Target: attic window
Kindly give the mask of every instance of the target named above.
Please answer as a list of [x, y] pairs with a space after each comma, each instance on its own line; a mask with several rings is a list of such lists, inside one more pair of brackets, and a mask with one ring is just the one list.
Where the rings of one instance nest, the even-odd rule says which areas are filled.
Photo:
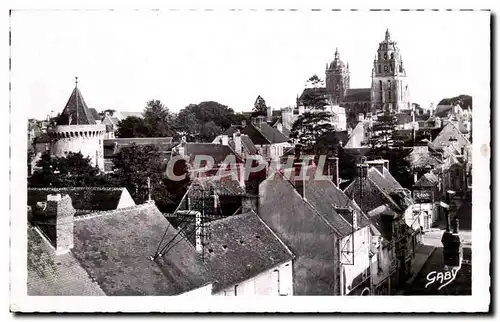
[[213, 253], [213, 249], [209, 248], [208, 251], [209, 253]]
[[258, 235], [254, 236], [258, 239], [260, 239], [260, 236]]
[[239, 240], [240, 244], [242, 244], [243, 246], [244, 242], [243, 240]]
[[228, 246], [226, 245], [222, 245], [223, 250], [224, 249], [227, 249]]

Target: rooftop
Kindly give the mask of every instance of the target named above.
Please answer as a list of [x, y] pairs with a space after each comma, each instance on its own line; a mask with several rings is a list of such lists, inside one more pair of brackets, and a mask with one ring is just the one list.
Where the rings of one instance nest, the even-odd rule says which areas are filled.
[[89, 110], [78, 87], [75, 87], [65, 107], [62, 112], [57, 121], [57, 125], [81, 125], [96, 124], [95, 120], [92, 114]]
[[212, 270], [215, 281], [212, 291], [216, 292], [256, 276], [261, 273], [293, 259], [293, 255], [290, 251], [255, 213], [250, 212], [244, 214], [236, 215], [211, 222], [211, 237], [206, 254], [206, 260]]

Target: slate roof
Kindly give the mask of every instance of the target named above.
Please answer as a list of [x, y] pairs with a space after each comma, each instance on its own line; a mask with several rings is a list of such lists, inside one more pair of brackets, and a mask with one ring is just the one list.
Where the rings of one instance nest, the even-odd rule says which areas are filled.
[[211, 236], [205, 258], [216, 282], [212, 285], [214, 293], [254, 277], [294, 258], [290, 251], [254, 212], [251, 212], [233, 216], [210, 222]]
[[249, 154], [254, 155], [258, 153], [258, 151], [253, 142], [248, 135], [244, 134], [241, 135], [241, 140], [242, 146]]
[[392, 225], [391, 221], [399, 216], [398, 214], [387, 205], [385, 204], [380, 206], [373, 209], [366, 214], [370, 219], [371, 222], [375, 227], [384, 239], [391, 242], [393, 236], [392, 229]]
[[307, 180], [305, 186], [305, 192], [306, 200], [336, 228], [341, 237], [347, 236], [352, 233], [352, 227], [351, 223], [352, 219], [345, 216], [344, 212], [339, 212], [334, 208], [346, 208], [350, 207], [354, 210], [358, 220], [358, 226], [363, 227], [369, 225], [369, 221], [361, 211], [358, 206], [354, 204], [344, 192], [336, 187], [330, 180]]
[[28, 205], [34, 207], [39, 202], [46, 202], [48, 194], [68, 194], [72, 200], [73, 207], [77, 210], [94, 211], [104, 211], [117, 209], [118, 206], [123, 194], [129, 194], [126, 188], [83, 187], [72, 187], [70, 188], [28, 188]]
[[433, 187], [437, 186], [439, 181], [437, 175], [436, 175], [432, 173], [426, 173], [418, 179], [413, 186], [416, 187], [424, 188], [425, 187]]
[[345, 96], [343, 101], [346, 102], [367, 101], [371, 101], [371, 88], [359, 88], [355, 89], [348, 89]]
[[123, 138], [105, 139], [103, 140], [104, 154], [105, 158], [107, 157], [111, 157], [120, 151], [124, 147], [128, 147], [134, 145], [153, 145], [158, 147], [159, 151], [164, 154], [171, 151], [171, 150], [180, 143], [174, 142], [172, 137], [156, 137], [154, 138]]
[[303, 200], [291, 183], [278, 173], [270, 176], [260, 184], [258, 214], [263, 220], [287, 246], [296, 257], [293, 262], [294, 286], [294, 295], [334, 295], [336, 291], [334, 276], [335, 272], [334, 262], [338, 260], [338, 254], [333, 246], [337, 237], [334, 229], [326, 219], [315, 211], [311, 204]]
[[419, 169], [423, 169], [427, 166], [431, 166], [435, 167], [439, 166], [442, 162], [430, 152], [428, 146], [415, 146], [407, 157], [406, 159], [409, 161], [413, 168]]
[[146, 204], [132, 209], [120, 210], [111, 213], [89, 217], [74, 222], [74, 247], [71, 251], [83, 267], [107, 295], [145, 295], [154, 296], [177, 295], [210, 284], [212, 279], [192, 246], [185, 240], [177, 236], [175, 242], [180, 241], [172, 249], [153, 261], [150, 257], [155, 253], [164, 233], [166, 241], [171, 240], [178, 233], [167, 221], [154, 204]]
[[327, 93], [326, 87], [305, 87], [303, 91], [299, 98], [299, 101], [303, 101], [310, 98], [314, 97], [318, 97], [319, 98], [323, 96], [326, 97]]
[[215, 164], [220, 164], [225, 160], [227, 156], [232, 155], [236, 156], [236, 160], [242, 162], [241, 157], [238, 156], [235, 151], [228, 146], [220, 144], [210, 143], [186, 143], [184, 153], [189, 156], [190, 162], [194, 161], [196, 155], [203, 155], [213, 157]]
[[213, 189], [214, 193], [220, 196], [242, 196], [246, 194], [245, 188], [240, 185], [239, 181], [233, 179], [230, 174], [221, 178], [212, 176], [207, 177], [197, 178], [193, 180], [193, 184], [198, 184], [207, 190], [211, 188]]
[[239, 125], [232, 125], [222, 134], [230, 136], [239, 129], [241, 133], [247, 135], [254, 144], [259, 145], [264, 145], [271, 144], [288, 142], [289, 138], [275, 128], [264, 122], [263, 121], [260, 127], [252, 123], [248, 124], [245, 128]]
[[79, 89], [75, 87], [65, 107], [62, 112], [57, 121], [57, 125], [81, 125], [96, 124], [95, 120], [88, 108]]
[[[387, 169], [384, 168], [383, 175], [373, 167], [369, 167], [367, 178], [360, 183], [361, 178], [357, 177], [344, 191], [349, 197], [354, 198], [363, 211], [367, 212], [383, 204], [390, 203], [397, 207], [399, 206], [398, 202], [391, 196], [394, 191], [397, 190], [403, 189], [401, 185], [397, 182]], [[361, 195], [361, 184], [363, 188], [363, 195]]]
[[438, 146], [445, 146], [450, 144], [450, 138], [458, 139], [458, 146], [465, 146], [471, 143], [460, 131], [452, 122], [448, 122], [434, 139], [432, 142], [433, 145]]
[[27, 232], [27, 294], [30, 296], [41, 296], [45, 295], [56, 296], [70, 296], [74, 295], [89, 296], [96, 296], [105, 295], [97, 283], [95, 283], [83, 268], [79, 264], [78, 260], [70, 252], [56, 256], [54, 249], [50, 244], [39, 232], [35, 227], [29, 225]]

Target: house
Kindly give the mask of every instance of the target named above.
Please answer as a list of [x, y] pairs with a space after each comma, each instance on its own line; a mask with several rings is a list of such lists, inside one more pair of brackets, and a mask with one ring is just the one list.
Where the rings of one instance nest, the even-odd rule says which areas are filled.
[[429, 230], [433, 227], [433, 225], [440, 217], [440, 211], [439, 202], [442, 196], [441, 184], [439, 176], [431, 171], [421, 176], [413, 186], [413, 198], [415, 201], [414, 207], [416, 211], [422, 213], [423, 221], [422, 226], [424, 231]]
[[134, 145], [141, 146], [148, 145], [152, 145], [158, 148], [161, 157], [164, 162], [168, 162], [171, 156], [173, 148], [179, 144], [178, 142], [173, 142], [172, 137], [154, 137], [150, 138], [120, 138], [104, 139], [103, 144], [104, 160], [105, 172], [109, 172], [113, 171], [114, 159], [116, 155], [120, 152], [122, 148], [126, 147], [130, 147]]
[[[293, 263], [294, 295], [332, 295], [361, 294], [369, 284], [369, 243], [364, 247], [358, 247], [356, 240], [361, 244], [365, 238], [369, 237], [369, 221], [355, 204], [351, 202], [348, 197], [329, 180], [302, 180], [294, 174], [297, 168], [282, 172], [278, 171], [272, 174], [259, 185], [259, 195], [258, 214], [262, 219], [290, 249], [295, 256]], [[311, 171], [317, 171], [311, 167]]]
[[36, 207], [38, 201], [45, 201], [48, 195], [61, 194], [68, 195], [72, 201], [72, 205], [75, 210], [75, 216], [86, 214], [98, 211], [107, 211], [131, 207], [136, 205], [127, 189], [123, 187], [64, 187], [62, 188], [28, 188], [28, 206], [32, 207]]
[[215, 144], [229, 145], [242, 159], [246, 159], [247, 157], [252, 156], [259, 155], [259, 151], [252, 141], [249, 136], [245, 134], [241, 134], [239, 128], [233, 132], [231, 136], [224, 134], [218, 136], [211, 142]]
[[448, 146], [451, 144], [455, 145], [456, 148], [460, 150], [463, 147], [470, 145], [470, 141], [463, 135], [456, 125], [450, 122], [444, 126], [440, 132], [434, 139], [432, 142], [433, 146], [439, 147], [443, 147]]
[[399, 262], [398, 282], [402, 282], [404, 278], [411, 275], [411, 262], [416, 249], [422, 242], [422, 237], [423, 213], [417, 212], [410, 191], [401, 187], [388, 170], [390, 163], [386, 160], [376, 160], [370, 161], [362, 160], [362, 163], [357, 165], [357, 176], [353, 181], [344, 191], [349, 197], [354, 199], [363, 211], [367, 213], [380, 206], [389, 205], [397, 214], [392, 221], [393, 229], [399, 233], [394, 235], [394, 241]]
[[241, 125], [233, 125], [223, 133], [223, 135], [232, 136], [238, 129], [242, 135], [243, 134], [247, 135], [257, 149], [258, 154], [269, 160], [277, 160], [284, 152], [286, 148], [290, 147], [289, 138], [275, 128], [271, 126], [265, 121], [265, 117], [261, 116], [253, 119], [251, 123], [247, 125], [246, 122]]
[[171, 247], [159, 257], [153, 257], [162, 241], [177, 239], [177, 232], [168, 222], [153, 203], [101, 212], [93, 212], [83, 216], [76, 217], [71, 198], [67, 195], [56, 194], [39, 201], [45, 203], [44, 207], [35, 208], [28, 229], [28, 295], [47, 295], [51, 296], [66, 295], [100, 295], [117, 296], [121, 295], [150, 296], [189, 295], [210, 295], [212, 288], [212, 278], [193, 247], [183, 239], [176, 240], [175, 247]]
[[112, 116], [108, 113], [107, 112], [103, 118], [102, 117], [101, 124], [107, 125], [106, 126], [106, 130], [105, 139], [113, 139], [115, 138], [115, 134], [118, 129], [118, 124], [120, 123], [120, 119], [116, 116]]
[[256, 295], [279, 296], [293, 296], [293, 281], [292, 266], [293, 254], [263, 221], [253, 212], [249, 212], [210, 222], [210, 237], [204, 246], [204, 259], [212, 274], [214, 282], [212, 291], [214, 295], [231, 296], [247, 296]]
[[372, 242], [371, 249], [372, 254], [371, 273], [374, 295], [388, 295], [393, 294], [398, 284], [397, 277], [397, 260], [395, 248], [395, 244], [393, 241], [393, 222], [399, 215], [387, 205], [382, 205], [368, 212], [367, 215], [370, 219], [371, 223]]
[[365, 121], [364, 118], [360, 115], [359, 121], [354, 128], [350, 131], [348, 130], [349, 139], [346, 143], [344, 147], [347, 149], [357, 149], [365, 147], [367, 145], [368, 135], [368, 129], [370, 125], [369, 121]]

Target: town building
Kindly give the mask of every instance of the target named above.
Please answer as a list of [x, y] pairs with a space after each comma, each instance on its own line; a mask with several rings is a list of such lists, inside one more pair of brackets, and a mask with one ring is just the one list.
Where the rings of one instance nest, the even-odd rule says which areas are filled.
[[104, 172], [103, 140], [105, 133], [105, 125], [97, 124], [89, 110], [76, 83], [75, 87], [65, 107], [57, 120], [56, 126], [51, 129], [48, 133], [50, 137], [50, 154], [56, 156], [65, 156], [68, 152], [81, 153], [85, 157], [89, 157], [92, 165], [97, 167]]
[[159, 257], [153, 257], [162, 238], [175, 238], [177, 233], [152, 202], [144, 204], [107, 211], [92, 212], [82, 216], [75, 216], [71, 198], [67, 195], [56, 194], [47, 196], [40, 206], [33, 209], [32, 219], [28, 227], [28, 295], [47, 295], [51, 296], [66, 295], [106, 295], [110, 296], [129, 295], [163, 296], [170, 295], [212, 295], [212, 277], [193, 247], [186, 241], [182, 239], [176, 241], [176, 245]]
[[[381, 112], [388, 111], [392, 113], [396, 113], [406, 110], [411, 110], [412, 106], [410, 98], [410, 93], [408, 80], [401, 53], [397, 43], [391, 37], [388, 29], [385, 34], [385, 39], [379, 45], [373, 62], [371, 87], [367, 88], [350, 88], [350, 75], [349, 64], [341, 60], [338, 50], [335, 51], [334, 59], [329, 65], [327, 64], [325, 73], [326, 77], [325, 87], [321, 86], [316, 89], [317, 95], [325, 95], [329, 97], [333, 105], [337, 105], [345, 108], [347, 115], [347, 124], [352, 126], [353, 122], [356, 122], [360, 113], [366, 114], [370, 112], [374, 114]], [[303, 102], [305, 97], [309, 95], [310, 90], [306, 88], [297, 101]]]

